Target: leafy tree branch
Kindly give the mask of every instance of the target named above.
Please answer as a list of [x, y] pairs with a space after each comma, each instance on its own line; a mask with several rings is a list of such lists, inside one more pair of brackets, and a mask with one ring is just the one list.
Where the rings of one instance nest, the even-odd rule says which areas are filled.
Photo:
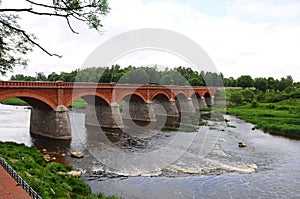
[[28, 6], [21, 8], [1, 8], [2, 1], [0, 0], [0, 72], [3, 76], [8, 71], [12, 71], [15, 66], [22, 66], [26, 67], [28, 60], [23, 57], [29, 52], [32, 51], [32, 47], [36, 46], [50, 56], [54, 56], [61, 57], [61, 55], [49, 52], [44, 46], [37, 42], [37, 38], [19, 25], [19, 13], [29, 13], [38, 17], [43, 16], [54, 16], [66, 20], [66, 23], [72, 33], [79, 34], [72, 26], [72, 22], [79, 21], [84, 23], [89, 26], [90, 29], [94, 29], [100, 33], [102, 26], [101, 18], [109, 12], [109, 9], [107, 0], [53, 0], [51, 4], [48, 3], [42, 0], [22, 0], [28, 3]]

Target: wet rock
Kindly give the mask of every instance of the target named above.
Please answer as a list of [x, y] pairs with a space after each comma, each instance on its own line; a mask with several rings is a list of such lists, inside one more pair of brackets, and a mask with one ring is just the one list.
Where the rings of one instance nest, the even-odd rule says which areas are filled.
[[28, 172], [25, 171], [24, 174], [29, 177], [32, 177], [32, 175]]
[[67, 172], [67, 175], [71, 175], [76, 177], [80, 177], [82, 175], [81, 171], [77, 171], [73, 170], [74, 171]]
[[84, 153], [79, 151], [75, 152], [77, 151], [73, 152], [71, 152], [71, 157], [78, 158], [83, 158], [84, 157]]
[[44, 157], [45, 160], [48, 164], [51, 160], [51, 156], [49, 154], [45, 154]]
[[71, 175], [76, 177], [80, 177], [82, 174], [82, 172], [81, 171], [77, 171], [73, 170], [68, 172], [63, 172], [61, 171], [57, 172], [58, 174], [63, 175]]
[[240, 141], [238, 143], [239, 148], [240, 147], [246, 147], [247, 146], [244, 142]]

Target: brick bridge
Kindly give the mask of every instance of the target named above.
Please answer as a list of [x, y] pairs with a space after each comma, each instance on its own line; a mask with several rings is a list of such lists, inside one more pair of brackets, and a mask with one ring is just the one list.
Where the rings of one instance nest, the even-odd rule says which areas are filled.
[[214, 102], [214, 96], [218, 88], [182, 86], [141, 85], [125, 84], [118, 84], [114, 83], [108, 84], [82, 83], [47, 82], [0, 81], [0, 101], [10, 98], [16, 97], [25, 101], [31, 106], [30, 131], [32, 133], [58, 139], [71, 139], [71, 129], [68, 108], [76, 98], [82, 98], [87, 102], [85, 121], [85, 125], [99, 126], [107, 128], [123, 128], [127, 121], [142, 122], [148, 122], [163, 121], [163, 126], [172, 126], [179, 123], [184, 123], [184, 115], [189, 115], [195, 113], [200, 108], [212, 105]]

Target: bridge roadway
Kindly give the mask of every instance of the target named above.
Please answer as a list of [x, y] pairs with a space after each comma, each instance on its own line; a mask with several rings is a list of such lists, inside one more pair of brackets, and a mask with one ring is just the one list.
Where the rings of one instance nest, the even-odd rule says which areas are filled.
[[32, 107], [31, 111], [30, 128], [31, 133], [57, 139], [71, 139], [71, 129], [68, 108], [75, 99], [82, 98], [87, 102], [85, 121], [86, 125], [98, 126], [108, 128], [123, 128], [129, 121], [145, 123], [151, 123], [163, 120], [164, 126], [173, 126], [179, 123], [185, 123], [184, 118], [194, 113], [199, 109], [213, 104], [215, 94], [218, 88], [214, 87], [210, 88], [206, 87], [176, 86], [151, 85], [121, 84], [112, 83], [108, 84], [87, 83], [45, 82], [7, 81], [0, 81], [0, 101], [10, 98], [16, 97], [25, 101]]

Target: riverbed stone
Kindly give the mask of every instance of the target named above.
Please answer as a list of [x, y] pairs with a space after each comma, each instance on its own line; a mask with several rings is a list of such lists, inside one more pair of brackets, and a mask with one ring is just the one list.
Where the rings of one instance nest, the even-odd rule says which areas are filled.
[[80, 151], [73, 151], [75, 152], [71, 152], [71, 157], [78, 158], [83, 158], [84, 157], [84, 153]]

